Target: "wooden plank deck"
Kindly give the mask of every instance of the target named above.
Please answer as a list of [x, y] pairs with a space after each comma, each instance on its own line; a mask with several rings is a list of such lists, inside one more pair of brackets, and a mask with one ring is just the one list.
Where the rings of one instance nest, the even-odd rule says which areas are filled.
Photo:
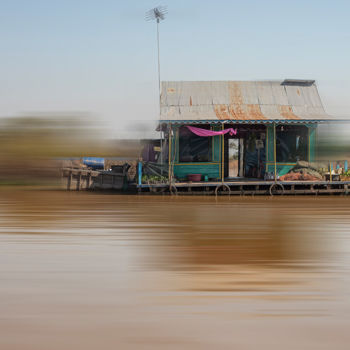
[[[172, 183], [170, 187], [168, 183], [156, 184], [133, 184], [129, 185], [129, 192], [137, 191], [140, 193], [162, 193], [188, 195], [295, 195], [302, 194], [306, 195], [331, 194], [342, 194], [346, 195], [349, 193], [350, 181], [274, 181], [270, 180], [266, 181], [260, 180], [241, 179], [233, 181], [229, 179], [227, 181], [201, 182], [182, 182]], [[95, 188], [100, 189], [120, 189], [120, 174], [108, 173], [88, 169], [66, 168], [62, 168], [62, 177], [67, 179], [66, 190], [78, 190]], [[93, 182], [101, 182], [100, 186], [93, 186]], [[107, 177], [105, 182], [102, 177]]]
[[190, 194], [201, 195], [199, 194], [248, 195], [280, 195], [311, 194], [315, 195], [320, 194], [348, 194], [350, 186], [350, 181], [282, 181], [242, 180], [237, 181], [211, 182], [183, 182], [173, 183], [169, 191], [169, 184], [147, 184], [137, 185], [139, 192], [169, 192], [173, 194], [182, 194], [186, 195]]

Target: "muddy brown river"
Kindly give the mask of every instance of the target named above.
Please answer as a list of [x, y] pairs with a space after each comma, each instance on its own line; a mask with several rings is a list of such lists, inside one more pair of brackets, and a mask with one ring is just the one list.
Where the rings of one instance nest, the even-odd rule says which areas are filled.
[[229, 198], [197, 197], [127, 196], [107, 194], [43, 191], [19, 191], [1, 190], [0, 195], [0, 349], [54, 350], [59, 349], [274, 349], [350, 349], [350, 199], [343, 197], [235, 197]]

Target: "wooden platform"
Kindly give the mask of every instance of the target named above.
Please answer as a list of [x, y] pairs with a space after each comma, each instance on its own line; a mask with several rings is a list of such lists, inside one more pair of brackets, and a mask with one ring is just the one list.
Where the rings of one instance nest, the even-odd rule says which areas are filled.
[[[160, 193], [176, 195], [302, 195], [340, 194], [345, 195], [349, 194], [350, 181], [268, 181], [244, 179], [245, 180], [229, 180], [222, 182], [182, 182], [172, 183], [170, 187], [168, 183], [156, 184], [129, 184], [129, 192], [138, 191], [138, 193]], [[102, 186], [94, 186], [98, 189], [120, 189], [120, 174], [114, 174], [110, 173], [106, 174], [102, 171], [96, 171], [87, 169], [65, 168], [62, 171], [62, 177], [67, 181], [66, 186], [67, 190], [76, 190], [91, 189], [94, 183], [101, 182]]]
[[240, 181], [208, 182], [184, 182], [174, 183], [170, 186], [167, 184], [148, 184], [136, 185], [140, 193], [147, 192], [161, 193], [168, 192], [172, 194], [211, 195], [209, 194], [220, 195], [288, 195], [307, 194], [311, 195], [326, 194], [348, 194], [350, 185], [350, 181], [263, 181], [259, 181], [244, 180]]

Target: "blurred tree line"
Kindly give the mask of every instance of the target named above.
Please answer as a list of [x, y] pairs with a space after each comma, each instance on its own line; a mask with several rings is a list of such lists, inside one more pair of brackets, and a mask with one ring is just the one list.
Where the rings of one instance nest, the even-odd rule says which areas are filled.
[[86, 156], [111, 157], [137, 157], [140, 150], [140, 142], [136, 140], [112, 140], [106, 138], [107, 131], [91, 119], [79, 117], [63, 116], [33, 116], [29, 117], [12, 117], [0, 119], [0, 184], [34, 184], [59, 177], [60, 162], [64, 159], [79, 158]]

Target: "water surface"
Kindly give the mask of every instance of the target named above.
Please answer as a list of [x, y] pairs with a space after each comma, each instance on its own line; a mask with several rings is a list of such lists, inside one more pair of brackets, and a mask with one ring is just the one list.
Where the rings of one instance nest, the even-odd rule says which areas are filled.
[[345, 197], [250, 197], [244, 198], [125, 196], [107, 194], [36, 191], [1, 191], [0, 203], [0, 349], [214, 349], [348, 349], [350, 317], [350, 223], [349, 200]]

